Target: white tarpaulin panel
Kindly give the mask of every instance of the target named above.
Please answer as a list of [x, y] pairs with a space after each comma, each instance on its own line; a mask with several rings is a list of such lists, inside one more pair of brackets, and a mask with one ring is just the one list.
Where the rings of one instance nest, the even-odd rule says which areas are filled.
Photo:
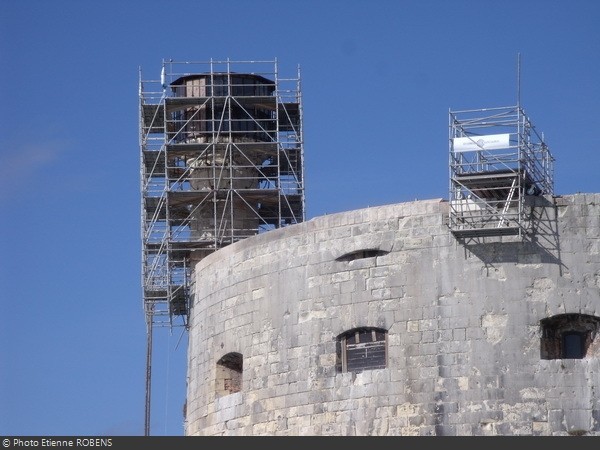
[[453, 139], [453, 151], [456, 152], [480, 150], [487, 150], [507, 148], [509, 147], [509, 142], [510, 134], [506, 133], [507, 134], [499, 134], [479, 136], [461, 137]]

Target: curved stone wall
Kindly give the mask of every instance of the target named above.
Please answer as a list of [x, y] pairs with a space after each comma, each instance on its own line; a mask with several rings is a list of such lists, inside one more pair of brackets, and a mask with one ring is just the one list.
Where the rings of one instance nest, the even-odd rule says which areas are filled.
[[[539, 321], [564, 314], [600, 317], [600, 194], [580, 194], [551, 198], [534, 198], [535, 233], [531, 239], [497, 238], [495, 242], [457, 241], [447, 229], [448, 203], [442, 200], [417, 201], [332, 214], [246, 239], [215, 252], [198, 263], [195, 269], [195, 300], [190, 314], [186, 435], [537, 435], [600, 434], [600, 333], [591, 332], [585, 358], [542, 359], [541, 343], [546, 337]], [[340, 371], [337, 338], [346, 331], [364, 327], [387, 330], [386, 367], [357, 373]], [[224, 380], [231, 369], [237, 376], [234, 389], [223, 391]], [[222, 369], [228, 355], [235, 355], [236, 367]]]

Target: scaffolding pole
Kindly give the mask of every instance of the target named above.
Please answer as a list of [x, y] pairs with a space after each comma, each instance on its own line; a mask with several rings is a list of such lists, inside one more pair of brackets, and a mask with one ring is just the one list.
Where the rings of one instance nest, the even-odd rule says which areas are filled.
[[150, 320], [147, 325], [147, 335], [146, 358], [146, 369], [145, 392], [145, 411], [144, 432], [144, 436], [150, 436], [151, 426], [151, 404], [152, 382], [152, 362], [153, 340], [153, 332], [152, 323]]

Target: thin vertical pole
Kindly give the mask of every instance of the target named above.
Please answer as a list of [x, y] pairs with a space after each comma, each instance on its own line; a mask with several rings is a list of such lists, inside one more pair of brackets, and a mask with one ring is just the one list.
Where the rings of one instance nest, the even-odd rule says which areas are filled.
[[152, 338], [153, 332], [152, 323], [152, 319], [149, 319], [147, 326], [147, 338], [146, 361], [146, 371], [145, 414], [145, 421], [144, 436], [150, 436], [151, 396], [152, 355]]
[[521, 104], [521, 57], [520, 53], [518, 53], [517, 58], [517, 106], [520, 110]]
[[[522, 163], [522, 149], [521, 124], [521, 115], [522, 117], [521, 108], [521, 55], [519, 52], [517, 55], [517, 104], [518, 150], [518, 155], [519, 167]], [[522, 238], [522, 224], [523, 204], [523, 200], [521, 186], [521, 177], [518, 177], [518, 190], [519, 194], [518, 209], [518, 236]]]

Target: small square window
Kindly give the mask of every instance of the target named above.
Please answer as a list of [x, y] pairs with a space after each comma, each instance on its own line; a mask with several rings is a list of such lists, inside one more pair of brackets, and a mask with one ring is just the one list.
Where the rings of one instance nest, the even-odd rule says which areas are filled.
[[594, 316], [582, 314], [562, 314], [544, 319], [540, 322], [542, 330], [542, 335], [540, 345], [540, 353], [542, 359], [582, 359], [587, 357], [600, 325], [600, 318]]

